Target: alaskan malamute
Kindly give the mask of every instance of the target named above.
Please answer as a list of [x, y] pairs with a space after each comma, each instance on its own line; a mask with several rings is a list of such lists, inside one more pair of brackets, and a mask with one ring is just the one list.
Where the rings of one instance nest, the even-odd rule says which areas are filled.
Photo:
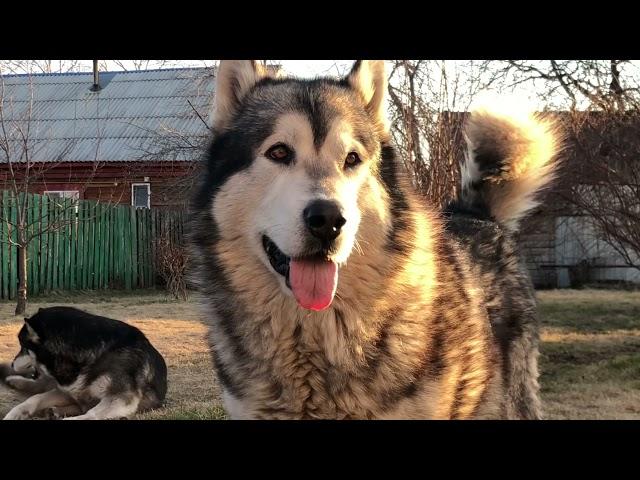
[[212, 125], [214, 137], [208, 151], [206, 172], [193, 204], [193, 258], [197, 263], [196, 277], [204, 297], [212, 356], [222, 386], [225, 405], [232, 419], [536, 419], [541, 417], [537, 378], [538, 334], [534, 293], [526, 270], [520, 263], [514, 238], [522, 218], [536, 205], [537, 193], [551, 181], [558, 142], [553, 123], [534, 115], [507, 115], [485, 110], [473, 111], [466, 128], [468, 151], [459, 198], [441, 213], [414, 192], [391, 142], [385, 107], [387, 80], [383, 61], [357, 61], [347, 78], [305, 80], [275, 77], [259, 63], [251, 61], [222, 61], [219, 67]]
[[70, 307], [53, 307], [40, 310], [25, 322], [18, 336], [22, 348], [10, 366], [4, 365], [0, 370], [4, 382], [18, 391], [32, 395], [9, 412], [4, 419], [24, 419], [36, 417], [63, 417], [74, 420], [131, 418], [136, 413], [161, 406], [167, 390], [167, 369], [164, 359], [139, 329], [120, 321], [98, 316]]

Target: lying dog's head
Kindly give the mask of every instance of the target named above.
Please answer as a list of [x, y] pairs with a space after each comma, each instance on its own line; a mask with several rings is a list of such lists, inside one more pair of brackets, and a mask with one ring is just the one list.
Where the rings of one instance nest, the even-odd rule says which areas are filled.
[[34, 378], [38, 376], [39, 369], [36, 356], [36, 352], [40, 346], [41, 342], [40, 336], [31, 324], [29, 318], [24, 318], [24, 324], [18, 334], [18, 337], [21, 348], [13, 360], [11, 366], [15, 373], [22, 376]]
[[216, 135], [210, 151], [209, 177], [216, 185], [212, 210], [221, 235], [228, 239], [247, 238], [249, 251], [242, 254], [259, 258], [286, 292], [292, 292], [300, 305], [307, 309], [321, 310], [330, 304], [336, 291], [339, 267], [347, 261], [356, 246], [357, 235], [362, 221], [362, 203], [374, 201], [382, 144], [389, 137], [385, 109], [386, 77], [384, 61], [357, 61], [347, 78], [303, 80], [274, 77], [265, 67], [254, 61], [222, 61], [218, 71], [212, 125]]

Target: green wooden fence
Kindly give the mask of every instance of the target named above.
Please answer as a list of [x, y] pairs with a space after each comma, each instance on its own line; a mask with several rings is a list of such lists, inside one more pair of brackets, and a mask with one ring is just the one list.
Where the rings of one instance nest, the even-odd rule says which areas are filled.
[[27, 235], [34, 236], [28, 246], [27, 274], [28, 295], [35, 296], [55, 290], [118, 289], [130, 290], [155, 286], [158, 268], [157, 252], [159, 239], [164, 238], [175, 244], [181, 244], [184, 232], [184, 216], [183, 211], [153, 209], [138, 209], [124, 205], [113, 205], [85, 200], [56, 199], [34, 194], [12, 198], [9, 192], [3, 191], [0, 200], [0, 299], [12, 299], [16, 297], [18, 285], [18, 250], [15, 244], [18, 238], [16, 225], [21, 211], [19, 205], [25, 205]]

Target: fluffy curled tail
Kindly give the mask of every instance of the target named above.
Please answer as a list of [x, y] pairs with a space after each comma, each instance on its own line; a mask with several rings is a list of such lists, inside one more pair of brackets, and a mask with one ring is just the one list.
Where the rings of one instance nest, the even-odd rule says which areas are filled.
[[554, 179], [556, 168], [555, 157], [559, 150], [560, 140], [556, 123], [537, 114], [518, 112], [501, 112], [484, 108], [480, 108], [473, 111], [465, 129], [467, 144], [467, 157], [462, 169], [462, 181], [461, 202], [476, 210], [484, 210], [510, 231], [516, 231], [523, 217], [539, 203], [539, 193]]

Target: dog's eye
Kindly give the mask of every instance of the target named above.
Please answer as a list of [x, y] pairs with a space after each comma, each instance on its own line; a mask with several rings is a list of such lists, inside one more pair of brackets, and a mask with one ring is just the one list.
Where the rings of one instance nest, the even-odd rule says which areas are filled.
[[276, 144], [269, 148], [266, 153], [265, 156], [270, 159], [277, 163], [290, 164], [293, 159], [293, 153], [291, 149], [287, 146], [283, 144]]
[[350, 152], [346, 157], [345, 159], [344, 168], [346, 170], [354, 168], [356, 166], [361, 163], [361, 161], [359, 155], [355, 152]]

